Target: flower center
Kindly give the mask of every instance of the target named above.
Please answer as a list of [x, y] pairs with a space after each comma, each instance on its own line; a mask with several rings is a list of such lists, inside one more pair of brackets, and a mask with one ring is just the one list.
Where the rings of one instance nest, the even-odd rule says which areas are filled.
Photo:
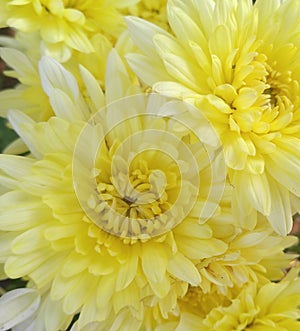
[[[137, 239], [147, 240], [156, 235], [158, 235], [171, 229], [176, 225], [182, 213], [182, 208], [172, 208], [175, 204], [181, 189], [181, 178], [180, 171], [176, 163], [167, 156], [160, 152], [154, 151], [145, 151], [133, 159], [128, 169], [125, 166], [125, 160], [121, 158], [116, 158], [113, 162], [112, 170], [109, 174], [104, 171], [96, 171], [96, 176], [97, 188], [95, 194], [91, 195], [88, 201], [88, 206], [96, 212], [98, 216], [94, 222], [102, 229], [114, 235], [124, 238], [129, 238], [134, 241]], [[103, 165], [103, 160], [99, 163]]]
[[211, 293], [204, 293], [200, 287], [195, 287], [189, 286], [188, 290], [184, 297], [180, 298], [179, 304], [183, 310], [187, 309], [188, 311], [193, 313], [204, 318], [205, 318], [214, 307], [223, 306], [227, 306], [230, 304], [230, 300], [227, 296], [216, 293], [217, 292]]
[[100, 183], [97, 188], [99, 194], [98, 196], [101, 201], [105, 202], [110, 206], [114, 206], [119, 213], [125, 216], [136, 219], [152, 219], [169, 209], [171, 205], [168, 201], [168, 195], [163, 187], [165, 183], [164, 173], [158, 170], [150, 170], [146, 161], [141, 159], [139, 162], [139, 167], [131, 171], [129, 179], [130, 183], [129, 186], [125, 177], [125, 175], [121, 173], [117, 179], [113, 178], [111, 180], [112, 183]]
[[[138, 240], [145, 241], [156, 236], [160, 236], [169, 232], [187, 217], [198, 217], [202, 222], [214, 213], [218, 202], [223, 192], [222, 188], [225, 181], [225, 167], [220, 150], [218, 137], [211, 129], [208, 121], [200, 115], [202, 125], [200, 131], [195, 118], [199, 119], [197, 108], [193, 110], [193, 117], [190, 113], [191, 109], [190, 105], [173, 100], [166, 102], [164, 97], [157, 94], [143, 95], [143, 94], [122, 99], [110, 105], [104, 110], [99, 111], [83, 129], [76, 143], [73, 160], [73, 170], [72, 175], [76, 194], [80, 204], [89, 220], [102, 230], [131, 244]], [[197, 216], [191, 213], [197, 203]], [[141, 104], [146, 107], [147, 113], [142, 113]], [[210, 190], [217, 183], [218, 190]], [[170, 114], [176, 114], [171, 117], [160, 116]]]
[[[255, 54], [246, 71], [246, 66], [236, 66], [235, 71], [235, 77], [231, 87], [226, 89], [226, 94], [223, 86], [219, 86], [216, 90], [216, 95], [222, 98], [230, 108], [226, 111], [228, 114], [228, 123], [230, 131], [236, 132], [247, 138], [249, 134], [262, 137], [267, 137], [264, 135], [271, 134], [277, 136], [279, 131], [289, 125], [292, 120], [295, 106], [300, 91], [298, 82], [293, 79], [291, 71], [280, 72], [276, 70], [276, 63], [268, 64], [267, 57], [262, 54]], [[242, 74], [245, 76], [241, 80]]]

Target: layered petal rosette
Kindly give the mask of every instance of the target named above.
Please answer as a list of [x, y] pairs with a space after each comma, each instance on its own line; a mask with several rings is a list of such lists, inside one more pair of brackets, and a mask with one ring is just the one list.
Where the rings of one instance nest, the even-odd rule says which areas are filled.
[[25, 278], [30, 280], [27, 287], [39, 290], [41, 300], [38, 309], [27, 319], [18, 324], [19, 330], [29, 326], [34, 330], [55, 330], [67, 328], [74, 316], [79, 313], [79, 320], [73, 325], [74, 330], [84, 330], [93, 326], [97, 330], [124, 330], [131, 327], [133, 320], [136, 329], [153, 328], [153, 319], [163, 322], [171, 316], [176, 319], [180, 312], [179, 300], [185, 297], [189, 288], [197, 286], [204, 293], [231, 297], [235, 290], [253, 281], [264, 284], [268, 278], [278, 280], [291, 257], [283, 253], [284, 248], [294, 243], [294, 237], [280, 238], [264, 220], [258, 221], [253, 232], [242, 230], [231, 215], [230, 198], [232, 188], [226, 182], [226, 171], [222, 150], [217, 136], [207, 120], [192, 106], [177, 99], [171, 99], [155, 94], [139, 94], [116, 51], [109, 55], [104, 95], [98, 82], [86, 68], [80, 66], [81, 80], [84, 84], [84, 95], [74, 76], [57, 62], [49, 58], [43, 58], [39, 64], [42, 85], [55, 115], [46, 122], [36, 122], [20, 111], [9, 111], [8, 117], [11, 124], [31, 151], [29, 156], [0, 155], [1, 182], [5, 193], [0, 197], [1, 260], [6, 275], [11, 278]]
[[[80, 66], [81, 78], [85, 85], [85, 95], [82, 95], [74, 76], [51, 58], [43, 58], [40, 63], [41, 82], [55, 115], [46, 122], [36, 122], [19, 111], [10, 111], [8, 117], [12, 125], [31, 151], [29, 156], [1, 155], [0, 163], [2, 184], [7, 192], [1, 198], [2, 221], [0, 226], [2, 231], [1, 261], [5, 264], [5, 273], [12, 278], [24, 277], [30, 279], [29, 287], [37, 288], [41, 294], [41, 306], [30, 322], [35, 330], [55, 330], [67, 327], [74, 315], [80, 312], [78, 323], [80, 328], [91, 322], [103, 322], [109, 315], [116, 316], [128, 308], [130, 314], [142, 320], [144, 307], [156, 307], [165, 318], [168, 313], [177, 309], [177, 297], [184, 295], [189, 285], [197, 286], [202, 280], [197, 265], [197, 260], [223, 254], [229, 245], [218, 235], [214, 235], [214, 224], [206, 224], [206, 220], [215, 213], [223, 193], [225, 173], [217, 137], [203, 117], [203, 140], [199, 129], [193, 130], [194, 119], [190, 120], [190, 112], [179, 100], [169, 101], [157, 95], [138, 95], [123, 99], [127, 95], [138, 92], [132, 85], [123, 63], [115, 51], [109, 56], [108, 63], [105, 96], [96, 80], [86, 68]], [[173, 109], [175, 115], [171, 118], [164, 115], [165, 109]], [[47, 316], [43, 313], [51, 307], [54, 316]], [[95, 109], [101, 109], [107, 103], [107, 107], [93, 115]]]
[[251, 0], [233, 1], [192, 1], [170, 0], [167, 7], [168, 21], [172, 29], [170, 33], [148, 22], [135, 17], [128, 17], [127, 22], [132, 38], [143, 54], [131, 54], [127, 57], [131, 66], [140, 78], [157, 92], [189, 101], [198, 107], [201, 113], [209, 119], [219, 135], [224, 151], [230, 182], [234, 188], [233, 201], [233, 209], [241, 224], [249, 229], [254, 226], [253, 208], [267, 217], [276, 231], [284, 235], [292, 229], [292, 214], [295, 210], [294, 201], [295, 196], [299, 197], [300, 178], [299, 101], [299, 65], [300, 61], [299, 26], [300, 3], [294, 0], [280, 1], [269, 1], [259, 0], [253, 5]]

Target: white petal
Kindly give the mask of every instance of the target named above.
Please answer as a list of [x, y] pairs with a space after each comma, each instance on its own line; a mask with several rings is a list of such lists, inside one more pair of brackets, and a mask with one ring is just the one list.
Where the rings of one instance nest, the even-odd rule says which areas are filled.
[[[43, 300], [42, 306], [37, 317], [38, 324], [39, 323], [43, 323], [45, 326], [45, 331], [56, 330], [60, 329], [61, 323], [62, 325], [61, 320], [63, 320], [64, 319], [66, 315], [63, 311], [61, 302], [55, 302], [51, 299], [49, 294], [45, 300]], [[36, 331], [36, 326], [35, 329]]]
[[154, 35], [158, 34], [162, 34], [167, 36], [171, 36], [166, 31], [151, 23], [138, 17], [129, 16], [124, 18], [127, 24], [130, 35], [135, 44], [146, 54], [151, 58], [158, 56], [153, 43], [153, 39]]
[[131, 68], [141, 80], [150, 86], [159, 81], [171, 81], [172, 77], [168, 74], [161, 60], [152, 59], [144, 55], [131, 53], [125, 56], [128, 63]]
[[[5, 263], [7, 259], [11, 253], [11, 244], [12, 242], [15, 238], [16, 237], [16, 233], [14, 232], [2, 232], [1, 230], [0, 237], [0, 263]], [[6, 276], [3, 268], [2, 272], [5, 276], [5, 278], [7, 278], [7, 274]]]
[[80, 112], [76, 105], [68, 95], [60, 89], [55, 88], [50, 91], [49, 96], [50, 102], [54, 112], [57, 116], [70, 122], [72, 122], [78, 120], [84, 120], [84, 117], [82, 112]]
[[70, 127], [69, 123], [58, 117], [51, 117], [48, 122], [44, 122], [36, 123], [27, 116], [21, 112], [15, 110], [13, 111], [9, 111], [8, 118], [15, 130], [25, 143], [36, 158], [41, 158], [44, 154], [49, 153], [65, 152], [69, 153], [74, 148], [74, 144], [78, 135], [77, 126]]
[[[100, 322], [91, 322], [80, 328], [78, 322], [75, 322], [72, 327], [70, 331], [99, 331], [104, 329], [99, 325], [101, 325]], [[104, 322], [103, 324], [105, 324]]]
[[39, 306], [40, 300], [40, 295], [36, 290], [27, 288], [21, 288], [5, 293], [0, 299], [0, 331], [8, 330], [9, 329], [24, 321], [35, 313]]
[[52, 58], [45, 56], [43, 56], [39, 63], [39, 69], [41, 80], [42, 85], [45, 93], [49, 96], [52, 89], [57, 88], [62, 90], [75, 99], [79, 96], [79, 89], [75, 77], [68, 71], [58, 62]]
[[194, 42], [200, 45], [207, 45], [207, 41], [203, 33], [198, 25], [189, 14], [183, 9], [176, 7], [172, 6], [168, 6], [168, 16], [169, 22], [172, 28], [172, 30], [180, 41], [180, 42], [184, 43], [188, 45], [190, 41]]

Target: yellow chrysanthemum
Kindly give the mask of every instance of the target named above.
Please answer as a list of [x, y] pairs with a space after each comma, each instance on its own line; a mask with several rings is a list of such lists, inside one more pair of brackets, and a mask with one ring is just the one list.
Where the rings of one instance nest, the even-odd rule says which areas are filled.
[[167, 17], [166, 8], [167, 4], [167, 0], [141, 0], [136, 5], [128, 7], [125, 12], [125, 14], [140, 17], [148, 21], [156, 24], [162, 27], [163, 28], [168, 29]]
[[[117, 331], [126, 330], [130, 324], [132, 330], [143, 330], [160, 331], [164, 330], [173, 331], [222, 331], [230, 331], [235, 330], [244, 331], [276, 331], [274, 330], [291, 331], [298, 330], [300, 323], [299, 318], [300, 314], [299, 301], [300, 303], [299, 278], [297, 275], [297, 269], [292, 270], [278, 283], [273, 283], [269, 281], [263, 284], [255, 282], [251, 282], [240, 288], [231, 289], [231, 296], [225, 296], [215, 292], [207, 294], [202, 291], [200, 287], [190, 287], [184, 297], [179, 300], [180, 313], [176, 313], [169, 315], [167, 319], [162, 317], [160, 313], [154, 309], [146, 309], [142, 324], [125, 310], [118, 317], [118, 321], [116, 324], [116, 319], [108, 318], [105, 322], [99, 323], [90, 323], [88, 328], [84, 330], [96, 331], [101, 327], [105, 325], [104, 329], [109, 330], [116, 328]], [[78, 331], [76, 322], [74, 326], [74, 331]]]
[[29, 34], [17, 33], [15, 38], [7, 38], [1, 40], [1, 44], [7, 47], [0, 47], [0, 55], [3, 61], [7, 64], [8, 68], [4, 73], [6, 76], [16, 78], [19, 82], [16, 87], [0, 91], [0, 115], [5, 118], [9, 109], [16, 109], [20, 110], [37, 121], [44, 121], [54, 114], [49, 103], [48, 98], [42, 87], [39, 73], [38, 64], [41, 54], [39, 50], [40, 42], [39, 36], [35, 34]]
[[18, 0], [14, 1], [10, 0], [1, 0], [1, 5], [6, 6], [7, 16], [6, 22], [7, 26], [15, 28], [20, 31], [27, 32], [39, 31], [48, 52], [53, 56], [63, 61], [67, 60], [71, 55], [72, 50], [76, 50], [85, 53], [90, 53], [95, 51], [93, 45], [90, 41], [91, 37], [98, 33], [103, 33], [107, 36], [117, 38], [124, 29], [124, 25], [123, 16], [121, 12], [124, 8], [135, 4], [139, 0], [103, 0], [99, 1], [83, 0], [70, 1], [66, 0], [52, 1], [54, 0], [40, 0], [36, 1], [30, 0]]
[[[238, 288], [253, 280], [263, 284], [268, 276], [278, 280], [290, 257], [281, 251], [295, 242], [293, 237], [282, 238], [274, 233], [267, 223], [259, 221], [252, 233], [239, 228], [230, 213], [230, 187], [226, 187], [226, 195], [218, 206], [223, 191], [224, 175], [219, 145], [208, 123], [190, 106], [155, 95], [138, 95], [123, 99], [121, 97], [137, 92], [119, 56], [113, 51], [108, 58], [107, 75], [104, 95], [96, 79], [84, 67], [80, 68], [85, 95], [83, 96], [74, 76], [53, 59], [43, 58], [39, 65], [42, 85], [56, 116], [38, 124], [20, 111], [9, 111], [9, 120], [32, 153], [30, 157], [0, 155], [1, 183], [7, 192], [0, 197], [0, 225], [1, 233], [0, 262], [4, 263], [6, 276], [13, 278], [24, 277], [30, 280], [29, 287], [37, 288], [41, 295], [41, 305], [30, 318], [34, 331], [66, 329], [75, 313], [81, 312], [73, 330], [87, 330], [94, 323], [96, 331], [107, 330], [110, 323], [118, 330], [129, 330], [133, 319], [137, 328], [152, 323], [146, 316], [156, 316], [163, 320], [179, 314], [178, 298], [184, 297], [189, 287], [198, 285], [204, 291], [227, 296], [232, 286]], [[107, 104], [107, 108], [91, 118], [94, 112]], [[29, 295], [29, 304], [36, 302], [36, 296]], [[21, 321], [20, 328], [29, 322]], [[162, 117], [170, 113], [174, 114], [168, 118]], [[199, 130], [199, 120], [203, 124]]]
[[[43, 90], [42, 81], [40, 75], [39, 61], [42, 56], [42, 52], [40, 49], [40, 37], [35, 33], [25, 33], [17, 32], [15, 38], [4, 37], [0, 38], [0, 43], [3, 47], [0, 48], [0, 55], [7, 65], [9, 69], [4, 72], [7, 76], [15, 78], [19, 81], [16, 87], [0, 91], [0, 116], [6, 117], [8, 110], [13, 109], [17, 109], [22, 111], [36, 121], [46, 121], [54, 114], [48, 99], [47, 93]], [[107, 56], [112, 48], [112, 44], [101, 34], [96, 34], [90, 41], [95, 49], [95, 52], [87, 54], [76, 52], [73, 55], [64, 65], [75, 77], [83, 95], [93, 112], [97, 111], [92, 103], [88, 101], [89, 97], [80, 73], [79, 64], [88, 69], [101, 87], [103, 90], [105, 87], [105, 81]], [[122, 34], [116, 43], [115, 47], [121, 57], [129, 50], [137, 49], [132, 47], [127, 34]], [[18, 153], [21, 146], [17, 145], [21, 143], [18, 141], [8, 148], [6, 152], [11, 153]], [[131, 71], [130, 75], [132, 84], [140, 85], [136, 77]], [[75, 79], [68, 76], [68, 73], [64, 73], [70, 81]]]
[[[38, 64], [41, 57], [40, 44], [40, 39], [38, 35], [18, 32], [14, 38], [4, 37], [0, 38], [0, 42], [4, 47], [0, 47], [0, 55], [10, 68], [4, 72], [7, 76], [15, 78], [19, 81], [16, 87], [0, 91], [0, 117], [6, 117], [9, 109], [17, 109], [22, 111], [36, 121], [45, 121], [54, 115], [48, 96], [43, 88]], [[85, 99], [94, 114], [97, 110], [93, 102], [91, 102], [79, 69], [79, 63], [88, 69], [101, 87], [104, 88], [105, 82], [105, 73], [107, 57], [113, 45], [101, 34], [97, 34], [90, 40], [96, 51], [93, 53], [87, 54], [75, 52], [65, 66], [75, 77]], [[11, 154], [21, 154], [27, 151], [27, 148], [22, 140], [18, 139], [7, 146], [4, 152]], [[131, 49], [126, 36], [124, 35], [116, 42], [116, 48], [121, 55], [125, 53], [127, 48]], [[130, 76], [133, 84], [140, 85], [135, 75], [131, 72]], [[74, 77], [70, 77], [67, 72], [63, 72], [67, 80], [73, 81]]]
[[[41, 306], [35, 317], [35, 330], [57, 330], [69, 324], [73, 315], [80, 311], [78, 323], [80, 329], [90, 322], [103, 321], [111, 314], [116, 315], [128, 306], [132, 315], [142, 316], [144, 306], [158, 306], [164, 317], [177, 306], [177, 296], [183, 296], [189, 285], [198, 285], [202, 279], [196, 267], [197, 260], [223, 254], [229, 244], [214, 235], [214, 225], [200, 224], [201, 209], [205, 213], [201, 219], [202, 224], [214, 211], [222, 192], [222, 163], [214, 162], [210, 164], [217, 155], [208, 155], [201, 142], [184, 142], [186, 134], [181, 124], [157, 115], [166, 107], [181, 112], [180, 103], [166, 103], [158, 96], [138, 96], [113, 103], [105, 117], [87, 122], [95, 109], [101, 109], [104, 104], [136, 91], [130, 87], [130, 80], [120, 59], [114, 51], [108, 61], [105, 98], [97, 82], [87, 70], [81, 67], [82, 79], [85, 83], [90, 102], [95, 106], [91, 110], [80, 92], [74, 77], [55, 61], [44, 57], [40, 63], [40, 69], [42, 84], [56, 115], [47, 122], [37, 123], [21, 112], [13, 111], [8, 116], [14, 128], [30, 149], [33, 157], [23, 157], [4, 155], [0, 156], [1, 182], [8, 192], [1, 197], [1, 262], [5, 262], [5, 272], [10, 278], [25, 277], [31, 279], [33, 284], [43, 295]], [[120, 120], [120, 106], [129, 112], [125, 121], [104, 135], [106, 141], [98, 148], [100, 131], [112, 125], [115, 120]], [[125, 155], [129, 156], [136, 152], [136, 158], [130, 160], [124, 159], [121, 148], [136, 131], [143, 134], [125, 144]], [[209, 130], [205, 130], [205, 140], [210, 139], [215, 149], [219, 150], [214, 136], [208, 137]], [[130, 186], [124, 186], [126, 177], [126, 160], [130, 165], [129, 172]], [[54, 317], [44, 316], [44, 310], [50, 307]], [[148, 118], [129, 118], [145, 112]], [[150, 148], [149, 152], [141, 152], [140, 146]], [[72, 177], [72, 160], [75, 149], [74, 168]], [[198, 189], [197, 176], [202, 180]], [[86, 186], [91, 180], [95, 187]], [[90, 163], [96, 155], [96, 164]], [[207, 122], [203, 119], [204, 129]], [[214, 184], [217, 190], [214, 194]]]
[[290, 280], [284, 280], [279, 283], [268, 283], [260, 288], [254, 282], [246, 287], [239, 293], [237, 297], [230, 302], [225, 304], [216, 302], [216, 307], [211, 310], [204, 318], [188, 312], [182, 314], [179, 324], [173, 329], [174, 331], [187, 330], [194, 331], [198, 330], [209, 331], [224, 331], [241, 330], [250, 331], [279, 331], [277, 330], [287, 331], [298, 330], [300, 327], [300, 312], [299, 308], [300, 300], [300, 294], [299, 290], [300, 282], [300, 278]]
[[174, 36], [148, 22], [133, 17], [128, 19], [130, 34], [134, 41], [144, 54], [133, 54], [128, 57], [130, 65], [142, 80], [158, 92], [193, 102], [211, 122], [218, 132], [223, 145], [226, 163], [228, 167], [230, 180], [234, 188], [233, 204], [235, 213], [242, 225], [250, 228], [254, 226], [252, 220], [253, 208], [267, 216], [277, 233], [286, 234], [292, 229], [292, 214], [290, 197], [300, 196], [300, 150], [299, 123], [300, 59], [299, 26], [300, 4], [298, 0], [276, 1], [257, 0], [253, 6], [251, 0], [193, 1], [169, 0], [168, 5], [168, 20]]

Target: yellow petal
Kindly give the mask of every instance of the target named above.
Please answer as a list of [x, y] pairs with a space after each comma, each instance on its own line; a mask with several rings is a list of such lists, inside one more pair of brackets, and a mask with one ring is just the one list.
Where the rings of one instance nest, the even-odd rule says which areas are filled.
[[170, 75], [167, 72], [163, 64], [160, 60], [153, 59], [149, 59], [147, 56], [139, 54], [126, 54], [125, 58], [128, 61], [129, 65], [139, 78], [148, 85], [151, 86], [158, 81], [171, 81], [172, 79]]
[[11, 256], [7, 261], [5, 265], [5, 271], [10, 278], [19, 278], [29, 274], [41, 265], [45, 261], [53, 255], [55, 254], [48, 250], [41, 250], [27, 255]]
[[201, 281], [201, 277], [197, 269], [193, 263], [182, 254], [178, 252], [173, 258], [169, 261], [167, 269], [170, 273], [179, 279], [187, 282], [193, 286], [198, 286]]
[[28, 229], [36, 225], [40, 224], [42, 218], [46, 222], [52, 218], [51, 212], [45, 205], [41, 204], [40, 199], [36, 198], [29, 199], [28, 195], [23, 192], [13, 191], [5, 194], [1, 196], [0, 201], [0, 229], [7, 231], [18, 231]]
[[92, 44], [89, 40], [85, 33], [79, 28], [77, 28], [73, 27], [73, 28], [68, 35], [67, 39], [65, 41], [68, 46], [83, 53], [91, 53], [95, 51], [95, 50]]
[[19, 180], [19, 181], [23, 179], [32, 174], [32, 165], [34, 164], [34, 160], [32, 159], [19, 156], [11, 155], [0, 155], [0, 169], [2, 170], [10, 176]]
[[216, 256], [225, 252], [227, 248], [227, 244], [220, 240], [214, 238], [208, 239], [198, 239], [187, 237], [181, 237], [177, 244], [179, 248], [188, 258], [193, 259], [201, 259]]
[[[158, 283], [162, 281], [165, 275], [168, 261], [166, 252], [164, 248], [160, 245], [156, 245], [152, 244], [153, 245], [147, 245], [143, 246], [142, 257], [142, 267], [145, 274], [149, 281], [154, 283]], [[154, 264], [157, 267], [153, 268]]]
[[245, 191], [249, 201], [250, 201], [254, 208], [260, 212], [265, 215], [269, 215], [271, 211], [271, 200], [270, 196], [271, 192], [268, 179], [265, 173], [261, 174], [255, 174], [247, 173], [243, 175], [243, 179], [241, 183], [244, 187], [244, 192]]
[[147, 21], [137, 17], [131, 16], [125, 18], [126, 23], [131, 37], [133, 41], [143, 52], [149, 56], [154, 60], [157, 56], [154, 46], [153, 42], [153, 38], [156, 34], [160, 34], [170, 36], [167, 32], [155, 25]]
[[44, 230], [47, 226], [47, 224], [43, 224], [43, 225], [35, 227], [24, 232], [15, 238], [15, 239], [12, 243], [12, 252], [16, 254], [30, 254], [30, 253], [43, 248], [44, 247], [49, 245], [49, 243], [45, 239], [44, 234]]
[[101, 278], [97, 288], [97, 304], [99, 307], [103, 307], [107, 306], [109, 301], [113, 295], [115, 291], [116, 279], [117, 275], [111, 274], [113, 275], [104, 276]]
[[137, 271], [138, 263], [138, 257], [133, 253], [124, 264], [122, 264], [118, 270], [118, 275], [116, 285], [116, 290], [119, 291], [125, 289], [133, 280], [136, 275]]
[[293, 223], [289, 194], [288, 190], [280, 185], [273, 179], [269, 178], [270, 189], [271, 199], [271, 207], [269, 217], [268, 217], [270, 221], [272, 226], [277, 233], [283, 236], [285, 236], [291, 231]]

